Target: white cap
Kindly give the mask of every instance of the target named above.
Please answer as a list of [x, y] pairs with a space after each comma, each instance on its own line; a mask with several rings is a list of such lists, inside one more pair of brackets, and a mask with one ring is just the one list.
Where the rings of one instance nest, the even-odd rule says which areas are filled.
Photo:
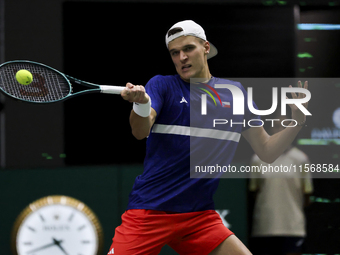
[[[189, 35], [197, 37], [205, 41], [207, 41], [204, 29], [198, 24], [191, 20], [187, 20], [176, 23], [172, 26], [168, 31], [166, 35], [166, 45], [168, 48], [168, 44], [173, 40], [179, 37], [183, 36], [187, 36]], [[208, 60], [209, 59], [217, 55], [218, 52], [216, 47], [211, 43], [209, 42], [210, 46], [210, 50], [207, 56]], [[179, 28], [182, 30], [178, 32], [169, 36], [168, 33], [171, 30], [175, 28]]]

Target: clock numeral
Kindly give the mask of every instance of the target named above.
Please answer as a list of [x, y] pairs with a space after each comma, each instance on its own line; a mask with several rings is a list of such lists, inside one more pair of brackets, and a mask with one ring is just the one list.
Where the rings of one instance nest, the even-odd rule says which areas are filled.
[[42, 222], [45, 222], [45, 219], [44, 218], [40, 213], [39, 216]]
[[81, 243], [86, 244], [92, 243], [88, 240], [84, 240], [82, 241], [81, 242]]
[[25, 242], [22, 244], [27, 245], [32, 245], [32, 242]]
[[36, 231], [33, 227], [27, 226], [27, 228], [33, 232], [37, 232]]
[[74, 213], [72, 213], [68, 219], [69, 222], [71, 222], [74, 216]]
[[86, 226], [87, 225], [83, 225], [79, 227], [78, 230], [79, 231], [83, 230]]

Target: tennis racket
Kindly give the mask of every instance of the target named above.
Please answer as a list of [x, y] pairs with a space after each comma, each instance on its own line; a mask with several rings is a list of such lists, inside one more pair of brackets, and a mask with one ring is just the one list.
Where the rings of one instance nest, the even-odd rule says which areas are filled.
[[[23, 60], [17, 60], [4, 63], [0, 65], [0, 88], [6, 95], [19, 100], [34, 103], [53, 103], [68, 99], [73, 97], [90, 93], [96, 93], [119, 94], [126, 87], [119, 86], [99, 85], [79, 80], [64, 74], [46, 65], [35, 62]], [[32, 73], [33, 77], [33, 81], [28, 85], [21, 85], [16, 79], [16, 72], [22, 69], [25, 69]], [[73, 92], [72, 85], [76, 88], [75, 84], [81, 85], [81, 91]]]

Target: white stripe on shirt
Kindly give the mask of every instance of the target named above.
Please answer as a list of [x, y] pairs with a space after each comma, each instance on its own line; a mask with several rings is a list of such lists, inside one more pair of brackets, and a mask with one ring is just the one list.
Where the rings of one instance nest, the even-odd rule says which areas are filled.
[[189, 136], [206, 138], [210, 138], [222, 140], [228, 140], [236, 142], [239, 142], [241, 135], [240, 133], [228, 131], [217, 130], [213, 129], [199, 128], [184, 126], [174, 125], [154, 124], [153, 128], [152, 129], [152, 133], [171, 134]]

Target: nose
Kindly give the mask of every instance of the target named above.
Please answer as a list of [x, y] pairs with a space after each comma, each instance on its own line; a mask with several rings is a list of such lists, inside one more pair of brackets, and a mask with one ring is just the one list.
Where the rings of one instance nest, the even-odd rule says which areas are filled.
[[180, 59], [182, 62], [186, 60], [187, 60], [188, 56], [181, 50], [180, 53]]

